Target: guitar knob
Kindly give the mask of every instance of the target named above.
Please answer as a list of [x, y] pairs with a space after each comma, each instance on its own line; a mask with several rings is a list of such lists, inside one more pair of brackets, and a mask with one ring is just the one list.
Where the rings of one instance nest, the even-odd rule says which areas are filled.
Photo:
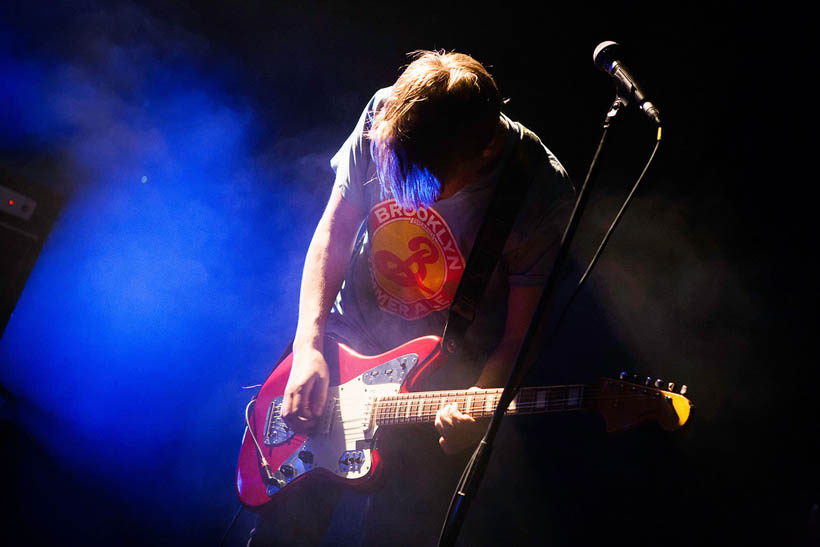
[[314, 460], [314, 457], [312, 452], [308, 451], [301, 451], [298, 455], [299, 459], [306, 464], [313, 464]]
[[686, 385], [682, 385], [680, 390], [680, 394], [683, 395], [685, 395], [687, 391], [687, 387]]
[[654, 387], [659, 388], [660, 388], [662, 381], [659, 377], [658, 379], [656, 379], [654, 383]]

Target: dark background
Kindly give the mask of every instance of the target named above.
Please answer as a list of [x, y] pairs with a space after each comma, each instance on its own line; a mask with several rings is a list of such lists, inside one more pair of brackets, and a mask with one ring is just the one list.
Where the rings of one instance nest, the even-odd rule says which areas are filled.
[[[0, 161], [5, 172], [63, 196], [63, 206], [0, 342], [0, 381], [3, 385], [2, 534], [33, 544], [216, 545], [237, 506], [233, 480], [249, 386], [262, 381], [294, 330], [301, 260], [331, 185], [329, 162], [375, 89], [393, 83], [410, 50], [440, 48], [470, 53], [490, 68], [508, 102], [506, 113], [536, 131], [580, 184], [600, 134], [600, 123], [614, 95], [612, 82], [591, 64], [592, 49], [603, 39], [622, 43], [630, 66], [662, 113], [665, 139], [641, 189], [532, 382], [577, 382], [626, 370], [688, 385], [695, 407], [689, 424], [671, 435], [651, 427], [610, 438], [595, 418], [560, 416], [507, 424], [500, 444], [466, 528], [485, 540], [555, 544], [818, 544], [817, 428], [812, 407], [814, 281], [811, 275], [813, 211], [800, 128], [810, 126], [809, 106], [801, 98], [809, 17], [785, 6], [762, 13], [731, 5], [667, 4], [655, 14], [645, 4], [538, 6], [508, 1], [494, 6], [361, 3], [171, 2], [6, 3], [0, 12]], [[574, 271], [585, 264], [652, 149], [655, 130], [631, 110], [611, 134], [607, 158], [573, 249]], [[253, 522], [244, 512], [226, 542], [238, 546]]]

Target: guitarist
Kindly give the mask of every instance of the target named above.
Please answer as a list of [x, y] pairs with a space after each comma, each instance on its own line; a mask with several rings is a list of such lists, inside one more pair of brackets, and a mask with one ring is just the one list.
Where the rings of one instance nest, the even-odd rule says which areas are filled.
[[[344, 342], [362, 354], [379, 354], [416, 337], [442, 333], [449, 308], [494, 189], [503, 182], [510, 162], [521, 160], [515, 149], [522, 146], [532, 183], [489, 283], [484, 289], [481, 307], [462, 344], [475, 358], [462, 367], [448, 361], [425, 388], [501, 387], [531, 320], [572, 205], [573, 190], [564, 168], [535, 135], [501, 113], [502, 98], [492, 77], [478, 61], [464, 54], [418, 51], [393, 86], [378, 91], [369, 102], [348, 139], [330, 161], [336, 175], [332, 193], [308, 249], [301, 286], [298, 324], [293, 345], [293, 365], [284, 395], [282, 418], [296, 432], [309, 432], [324, 408], [330, 375], [323, 353], [326, 336]], [[296, 542], [434, 544], [455, 477], [444, 481], [429, 472], [429, 458], [417, 471], [401, 470], [403, 478], [372, 496], [348, 492], [312, 492], [302, 508], [292, 507], [261, 516], [249, 545]], [[428, 457], [439, 462], [476, 444], [484, 428], [453, 405], [438, 410], [435, 427], [441, 451]], [[402, 453], [431, 453], [436, 440], [421, 436], [400, 446]]]

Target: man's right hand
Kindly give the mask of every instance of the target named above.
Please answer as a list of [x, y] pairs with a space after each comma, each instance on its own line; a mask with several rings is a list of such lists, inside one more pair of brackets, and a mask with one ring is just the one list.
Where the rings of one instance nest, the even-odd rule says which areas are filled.
[[315, 349], [294, 351], [291, 372], [284, 393], [281, 417], [288, 426], [297, 433], [308, 433], [315, 424], [316, 419], [322, 415], [327, 396], [329, 380], [329, 371], [328, 366], [321, 352]]
[[300, 292], [299, 318], [293, 344], [293, 364], [284, 395], [281, 416], [289, 428], [300, 433], [306, 433], [315, 425], [315, 421], [323, 413], [329, 382], [329, 370], [322, 353], [324, 337], [324, 327], [334, 301], [342, 285], [345, 270], [350, 258], [355, 240], [366, 212], [343, 197], [339, 189], [334, 187], [326, 208], [313, 235], [305, 261]]

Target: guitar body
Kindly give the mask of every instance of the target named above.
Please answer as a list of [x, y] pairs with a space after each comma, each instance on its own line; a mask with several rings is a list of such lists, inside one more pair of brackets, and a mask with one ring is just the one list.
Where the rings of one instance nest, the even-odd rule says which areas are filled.
[[[258, 509], [274, 500], [280, 501], [291, 492], [299, 490], [298, 483], [311, 480], [332, 481], [363, 489], [372, 484], [380, 469], [379, 453], [375, 445], [378, 426], [370, 413], [372, 401], [377, 397], [415, 390], [428, 374], [442, 364], [441, 339], [435, 335], [412, 340], [388, 352], [374, 356], [363, 356], [342, 343], [327, 340], [325, 354], [331, 373], [325, 411], [310, 435], [295, 434], [287, 428], [279, 415], [283, 396], [292, 365], [292, 352], [285, 356], [264, 383], [250, 409], [247, 422], [252, 431], [246, 428], [238, 462], [236, 485], [239, 498], [246, 507]], [[270, 466], [270, 474], [263, 468], [260, 452]]]
[[[285, 425], [280, 415], [284, 392], [291, 369], [293, 356], [289, 353], [280, 361], [246, 410], [247, 425], [243, 439], [236, 476], [237, 493], [243, 505], [255, 509], [300, 493], [301, 487], [317, 480], [364, 489], [375, 486], [382, 465], [377, 446], [379, 427], [413, 423], [433, 423], [437, 410], [451, 403], [474, 418], [489, 418], [501, 402], [503, 388], [434, 391], [422, 392], [417, 389], [444, 360], [439, 336], [427, 336], [412, 340], [394, 349], [376, 356], [361, 355], [345, 345], [328, 340], [325, 351], [330, 377], [326, 407], [309, 435], [296, 434]], [[504, 409], [507, 414], [516, 414], [591, 410], [602, 414], [608, 432], [624, 431], [646, 422], [656, 422], [663, 430], [672, 431], [684, 425], [689, 417], [691, 402], [683, 396], [685, 385], [679, 394], [672, 392], [674, 384], [669, 382], [667, 390], [660, 389], [661, 379], [650, 385], [648, 377], [642, 386], [625, 380], [603, 378], [595, 385], [579, 384], [522, 388]]]

